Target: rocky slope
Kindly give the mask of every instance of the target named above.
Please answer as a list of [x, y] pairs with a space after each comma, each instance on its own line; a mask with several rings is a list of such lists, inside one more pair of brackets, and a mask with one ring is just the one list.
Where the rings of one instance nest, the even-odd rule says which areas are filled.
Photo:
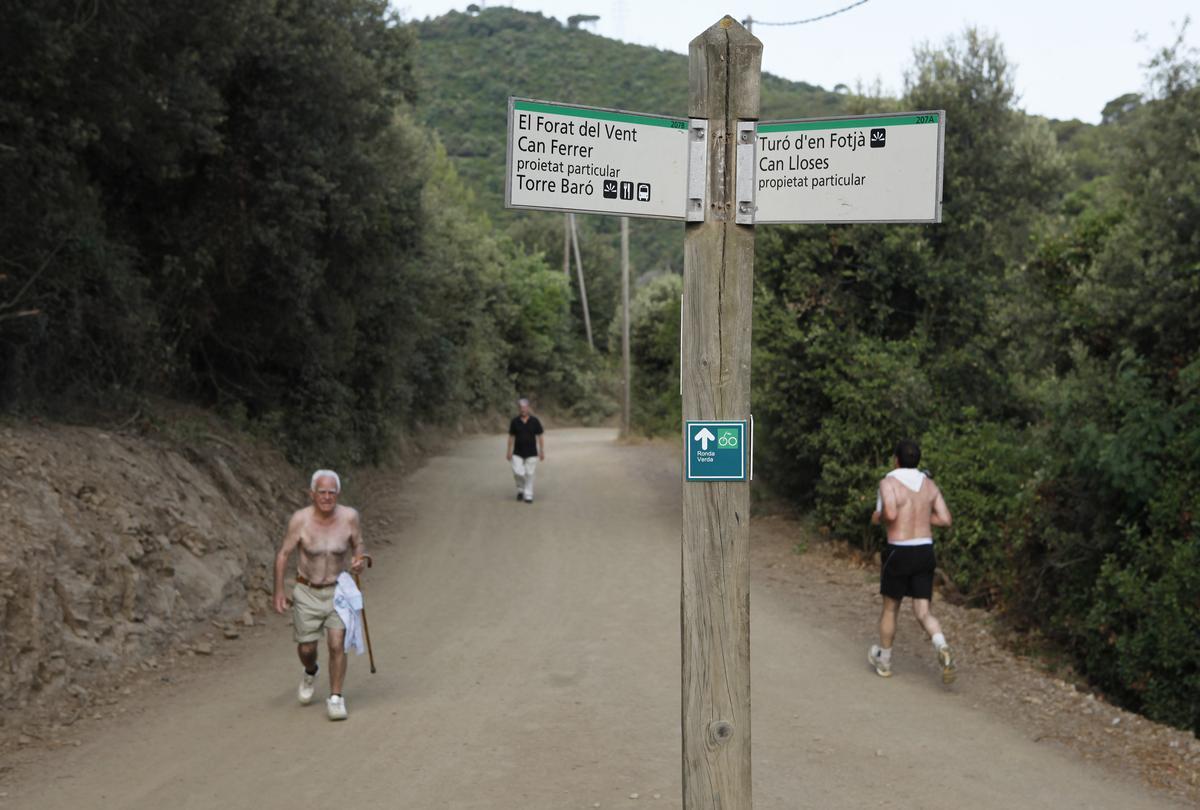
[[275, 452], [237, 435], [197, 427], [186, 442], [93, 429], [0, 422], [0, 707], [0, 739], [73, 703], [86, 708], [99, 687], [107, 687], [123, 673], [161, 652], [203, 654], [211, 650], [207, 641], [191, 642], [214, 619], [231, 634], [268, 606], [273, 551], [290, 510], [303, 503], [306, 481]]

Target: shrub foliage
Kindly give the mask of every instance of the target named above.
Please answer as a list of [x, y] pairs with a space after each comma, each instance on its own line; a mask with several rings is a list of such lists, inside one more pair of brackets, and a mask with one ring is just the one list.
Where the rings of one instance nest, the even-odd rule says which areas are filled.
[[9, 409], [52, 408], [67, 403], [128, 404], [149, 391], [214, 405], [280, 435], [296, 460], [323, 462], [376, 460], [397, 432], [501, 407], [517, 390], [572, 405], [593, 395], [594, 381], [577, 373], [579, 353], [570, 328], [571, 293], [541, 260], [496, 235], [451, 166], [436, 137], [413, 123], [415, 33], [392, 16], [383, 0], [338, 0], [326, 3], [136, 0], [120, 4], [4, 3], [0, 53], [0, 321], [0, 401]]

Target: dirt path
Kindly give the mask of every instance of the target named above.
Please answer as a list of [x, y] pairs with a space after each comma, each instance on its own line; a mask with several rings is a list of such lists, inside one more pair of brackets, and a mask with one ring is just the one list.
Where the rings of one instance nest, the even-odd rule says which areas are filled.
[[[80, 731], [79, 747], [27, 751], [6, 764], [0, 808], [236, 809], [313, 807], [494, 809], [679, 807], [679, 489], [676, 453], [659, 445], [617, 447], [609, 430], [553, 431], [533, 506], [514, 502], [500, 437], [464, 441], [405, 481], [377, 478], [365, 495], [364, 516], [378, 562], [366, 585], [379, 674], [368, 675], [365, 657], [352, 661], [347, 690], [348, 723], [329, 723], [321, 705], [299, 707], [293, 693], [299, 670], [283, 619], [276, 619], [169, 684], [138, 689], [117, 721]], [[895, 679], [878, 679], [863, 661], [873, 608], [847, 601], [818, 613], [820, 588], [834, 588], [797, 556], [794, 572], [772, 562], [756, 566], [752, 606], [755, 802], [756, 808], [1151, 808], [1179, 806], [1129, 776], [1105, 770], [1056, 745], [1034, 742], [1023, 728], [971, 697], [969, 665], [960, 688], [945, 691], [912, 631], [900, 638]]]

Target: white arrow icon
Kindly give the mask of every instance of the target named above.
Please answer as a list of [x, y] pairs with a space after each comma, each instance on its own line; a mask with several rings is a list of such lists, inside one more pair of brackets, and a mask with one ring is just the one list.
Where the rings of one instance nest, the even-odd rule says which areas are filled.
[[699, 433], [695, 434], [694, 439], [701, 442], [702, 451], [707, 451], [709, 441], [715, 441], [717, 437], [710, 431], [706, 428], [702, 428]]

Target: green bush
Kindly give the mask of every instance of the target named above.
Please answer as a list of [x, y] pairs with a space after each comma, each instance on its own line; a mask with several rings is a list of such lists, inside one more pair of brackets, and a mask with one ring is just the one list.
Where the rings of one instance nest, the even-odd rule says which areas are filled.
[[922, 466], [928, 468], [945, 497], [954, 518], [952, 529], [937, 532], [938, 564], [970, 602], [1005, 608], [1014, 596], [1017, 581], [1024, 573], [1024, 544], [1030, 521], [1037, 472], [1040, 459], [1037, 448], [1029, 442], [1028, 436], [1008, 425], [981, 420], [976, 410], [966, 408], [954, 422], [940, 422], [922, 437]]
[[1015, 612], [1028, 622], [1048, 622], [1047, 633], [1074, 652], [1088, 676], [1123, 702], [1156, 718], [1194, 729], [1200, 728], [1200, 694], [1195, 689], [1200, 662], [1195, 640], [1200, 629], [1199, 576], [1196, 564], [1200, 527], [1200, 356], [1181, 371], [1172, 386], [1156, 385], [1145, 361], [1127, 353], [1112, 367], [1081, 357], [1077, 371], [1045, 393], [1052, 420], [1039, 438], [1047, 453], [1038, 488], [1039, 504], [1027, 543], [1039, 552], [1030, 556], [1021, 608]]
[[0, 103], [0, 343], [0, 404], [15, 409], [125, 405], [153, 392], [223, 409], [279, 441], [293, 460], [306, 464], [374, 461], [384, 456], [396, 433], [506, 406], [519, 386], [595, 413], [604, 412], [603, 376], [573, 336], [570, 290], [536, 257], [498, 237], [429, 129], [414, 123], [416, 28], [400, 24], [383, 0], [274, 5], [242, 0], [198, 4], [172, 0], [104, 4], [83, 16], [71, 2], [51, 1], [12, 9], [0, 49], [0, 84], [13, 90]]
[[[632, 429], [648, 435], [676, 435], [682, 430], [679, 373], [680, 302], [682, 294], [682, 277], [664, 273], [637, 290], [630, 305], [630, 321]], [[614, 347], [614, 356], [618, 356], [621, 343], [622, 315], [618, 312], [609, 329], [609, 344]]]

